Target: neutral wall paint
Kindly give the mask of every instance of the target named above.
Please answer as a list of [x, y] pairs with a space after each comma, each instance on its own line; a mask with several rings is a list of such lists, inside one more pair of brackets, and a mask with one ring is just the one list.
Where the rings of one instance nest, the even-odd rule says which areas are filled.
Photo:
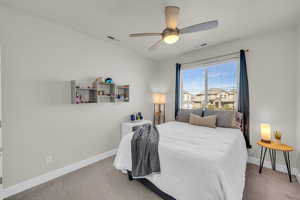
[[297, 163], [297, 167], [299, 172], [300, 173], [300, 25], [298, 25], [297, 34], [297, 59], [298, 63], [297, 68], [297, 118], [296, 125], [297, 123], [296, 129], [297, 147], [297, 156], [298, 160]]
[[[283, 142], [296, 146], [296, 137], [295, 133], [296, 129], [296, 86], [296, 46], [295, 42], [296, 38], [296, 30], [292, 29], [284, 31], [268, 33], [226, 43], [216, 46], [206, 48], [180, 56], [176, 59], [167, 61], [161, 63], [160, 77], [157, 83], [157, 88], [160, 88], [161, 92], [166, 92], [168, 96], [167, 113], [167, 120], [174, 120], [175, 63], [197, 60], [203, 58], [220, 55], [248, 48], [251, 50], [247, 54], [248, 73], [250, 94], [250, 118], [251, 122], [250, 126], [251, 140], [253, 147], [249, 152], [250, 156], [254, 156], [259, 158], [259, 149], [255, 142], [259, 140], [259, 128], [261, 122], [270, 122], [273, 130], [277, 129], [283, 132]], [[296, 158], [295, 152], [291, 158], [293, 167], [295, 166]], [[283, 163], [282, 155], [278, 153], [278, 162]]]
[[[83, 160], [87, 158], [116, 148], [120, 138], [120, 123], [127, 118], [130, 113], [141, 111], [147, 120], [152, 116], [151, 92], [149, 84], [155, 63], [118, 46], [110, 43], [95, 39], [67, 28], [0, 6], [0, 43], [2, 47], [2, 81], [3, 103], [4, 165], [4, 185], [8, 187], [58, 168]], [[98, 76], [105, 76], [110, 75], [118, 84], [130, 84], [130, 103], [116, 104], [108, 103], [77, 105], [70, 104], [70, 80], [93, 79]], [[54, 162], [46, 166], [45, 158], [48, 154], [53, 156]]]

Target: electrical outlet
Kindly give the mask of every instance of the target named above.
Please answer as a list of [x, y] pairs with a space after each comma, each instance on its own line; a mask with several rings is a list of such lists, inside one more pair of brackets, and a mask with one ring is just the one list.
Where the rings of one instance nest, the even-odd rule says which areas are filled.
[[47, 165], [51, 164], [53, 161], [53, 157], [51, 156], [46, 156], [45, 160]]

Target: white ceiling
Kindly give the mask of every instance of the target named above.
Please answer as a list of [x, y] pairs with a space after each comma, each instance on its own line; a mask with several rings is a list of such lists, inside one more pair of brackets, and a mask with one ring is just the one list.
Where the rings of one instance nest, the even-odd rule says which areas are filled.
[[[61, 25], [67, 26], [79, 31], [86, 33], [96, 38], [105, 39], [106, 35], [111, 35], [121, 40], [120, 44], [154, 60], [162, 60], [168, 58], [197, 49], [202, 42], [207, 42], [208, 46], [213, 45], [259, 33], [294, 26], [299, 19], [300, 7], [300, 0], [180, 0], [83, 0], [0, 0], [2, 4], [29, 12], [33, 15], [39, 16]], [[164, 5], [176, 5], [180, 7], [180, 18], [179, 27], [183, 27], [211, 20], [219, 19], [219, 27], [215, 29], [203, 32], [184, 35], [180, 39], [176, 44], [172, 45], [163, 44], [158, 50], [150, 52], [146, 49], [159, 39], [158, 37], [128, 38], [128, 34], [138, 32], [160, 32], [165, 28], [164, 15]]]

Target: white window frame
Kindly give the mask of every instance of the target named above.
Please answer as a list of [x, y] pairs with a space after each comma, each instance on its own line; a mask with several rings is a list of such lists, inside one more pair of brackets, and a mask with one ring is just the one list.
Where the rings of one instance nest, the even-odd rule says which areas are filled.
[[[180, 72], [180, 92], [179, 96], [180, 102], [179, 106], [180, 110], [183, 106], [182, 106], [184, 95], [182, 95], [183, 93], [183, 72], [186, 70], [198, 68], [206, 68], [205, 73], [205, 108], [207, 108], [208, 98], [208, 93], [207, 95], [208, 89], [208, 68], [213, 65], [225, 63], [234, 61], [237, 62], [237, 69], [236, 73], [237, 83], [237, 91], [239, 91], [239, 85], [240, 65], [240, 61], [239, 57], [234, 57], [232, 58], [226, 58], [221, 60], [217, 60], [209, 62], [203, 63], [195, 63], [187, 65], [183, 65], [182, 68], [182, 70]], [[235, 101], [236, 102], [238, 103], [238, 96], [239, 94], [237, 93]], [[238, 105], [237, 103], [236, 108], [237, 110]]]

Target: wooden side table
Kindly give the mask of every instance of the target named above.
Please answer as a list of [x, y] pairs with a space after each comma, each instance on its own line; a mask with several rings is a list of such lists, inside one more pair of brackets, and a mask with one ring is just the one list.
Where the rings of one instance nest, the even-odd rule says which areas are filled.
[[269, 143], [265, 143], [265, 142], [260, 141], [256, 143], [260, 146], [261, 146], [260, 163], [259, 173], [263, 172], [262, 171], [263, 166], [265, 158], [266, 152], [268, 149], [269, 151], [272, 168], [274, 170], [276, 170], [276, 151], [282, 151], [284, 156], [285, 161], [289, 177], [290, 182], [292, 182], [291, 174], [291, 170], [290, 161], [289, 152], [292, 152], [294, 150], [293, 147], [290, 146], [285, 144], [278, 144], [273, 142]]

